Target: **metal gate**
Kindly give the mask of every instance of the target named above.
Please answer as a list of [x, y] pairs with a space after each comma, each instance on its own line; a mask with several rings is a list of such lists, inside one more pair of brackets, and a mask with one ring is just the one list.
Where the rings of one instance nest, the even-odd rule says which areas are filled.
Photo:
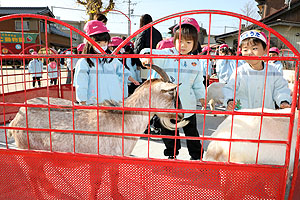
[[[112, 54], [108, 55], [91, 39], [82, 32], [63, 22], [49, 17], [29, 14], [4, 16], [0, 18], [0, 22], [21, 18], [33, 18], [59, 24], [70, 29], [70, 39], [72, 35], [72, 31], [76, 32], [98, 48], [103, 54], [92, 55], [74, 54], [65, 55], [55, 54], [31, 55], [1, 54], [1, 91], [0, 110], [2, 126], [0, 126], [2, 142], [0, 148], [0, 199], [7, 199], [150, 199], [282, 199], [287, 198], [292, 199], [297, 180], [299, 149], [299, 138], [297, 138], [294, 157], [290, 157], [291, 151], [293, 125], [297, 123], [297, 134], [299, 126], [298, 121], [294, 121], [298, 98], [298, 70], [300, 54], [284, 37], [266, 25], [245, 16], [229, 12], [214, 10], [193, 10], [170, 15], [155, 21], [143, 27], [124, 40]], [[294, 91], [292, 98], [292, 110], [288, 113], [266, 113], [263, 109], [259, 112], [242, 112], [217, 110], [213, 111], [207, 109], [199, 110], [159, 109], [151, 106], [144, 108], [127, 107], [122, 104], [118, 107], [97, 105], [93, 106], [81, 106], [75, 103], [75, 91], [73, 87], [62, 83], [66, 76], [63, 72], [63, 66], [59, 70], [60, 76], [58, 85], [50, 87], [48, 75], [42, 79], [45, 87], [39, 88], [30, 88], [27, 71], [24, 67], [16, 73], [9, 74], [3, 61], [7, 59], [22, 59], [24, 64], [26, 59], [39, 58], [85, 58], [89, 57], [102, 58], [150, 58], [183, 59], [181, 55], [154, 55], [151, 51], [149, 55], [123, 54], [117, 52], [142, 31], [169, 20], [180, 19], [186, 16], [205, 16], [209, 25], [208, 34], [209, 39], [214, 17], [220, 15], [238, 19], [239, 25], [238, 37], [241, 33], [242, 21], [248, 21], [267, 32], [268, 39], [272, 35], [282, 41], [293, 55], [289, 54], [275, 59], [292, 62], [295, 68]], [[285, 163], [281, 165], [259, 164], [241, 164], [230, 162], [229, 157], [227, 162], [192, 161], [184, 159], [168, 160], [161, 156], [153, 156], [156, 146], [153, 138], [191, 139], [203, 142], [215, 141], [240, 142], [250, 142], [258, 145], [258, 153], [260, 144], [280, 144], [286, 147], [286, 156]], [[266, 117], [270, 116], [289, 120], [289, 128], [286, 132], [287, 136], [286, 140], [240, 139], [225, 139], [215, 138], [205, 135], [207, 129], [209, 117], [214, 115], [221, 116], [225, 115], [233, 121], [235, 116], [242, 115]], [[147, 112], [150, 121], [150, 113], [154, 112], [173, 113], [196, 113], [203, 121], [203, 129], [199, 130], [200, 134], [199, 138], [180, 136], [178, 131], [176, 136], [154, 135], [147, 133], [128, 133], [124, 131], [124, 119], [125, 113], [130, 111]], [[111, 132], [99, 131], [100, 127], [97, 124], [97, 130], [76, 130], [75, 113], [79, 110], [86, 110], [97, 113], [107, 110], [112, 110], [123, 113], [121, 132]], [[31, 144], [27, 144], [27, 148], [22, 150], [16, 148], [7, 133], [12, 129], [26, 132], [28, 141], [36, 134], [47, 133], [49, 138], [49, 149], [45, 151], [31, 150]], [[121, 140], [122, 156], [99, 155], [99, 137], [104, 136], [118, 136]], [[76, 147], [77, 135], [97, 135], [98, 143], [95, 154], [78, 153]], [[125, 142], [128, 137], [139, 138], [145, 142], [139, 148], [147, 152], [142, 156], [125, 156]], [[68, 117], [71, 127], [64, 129], [51, 127], [52, 111], [67, 109], [69, 113]], [[72, 136], [68, 140], [73, 148], [67, 152], [59, 152], [54, 149], [51, 138], [54, 133], [68, 134]], [[45, 119], [48, 123], [48, 127], [29, 126], [29, 110], [34, 108], [47, 110]], [[21, 106], [25, 108], [25, 127], [12, 127], [8, 125]], [[246, 60], [244, 56], [188, 55], [184, 59], [219, 59]], [[62, 105], [50, 104], [50, 97], [54, 97], [72, 100], [68, 106]], [[292, 182], [287, 186], [289, 163], [290, 159], [294, 159], [294, 172]], [[41, 104], [26, 102], [31, 98], [45, 96], [46, 104]], [[261, 60], [271, 60], [266, 56], [249, 58]], [[49, 48], [47, 40], [47, 25], [45, 31], [46, 49]], [[15, 76], [20, 76], [21, 81], [16, 80]], [[132, 127], [140, 122], [136, 121]], [[152, 100], [147, 99], [150, 105]]]

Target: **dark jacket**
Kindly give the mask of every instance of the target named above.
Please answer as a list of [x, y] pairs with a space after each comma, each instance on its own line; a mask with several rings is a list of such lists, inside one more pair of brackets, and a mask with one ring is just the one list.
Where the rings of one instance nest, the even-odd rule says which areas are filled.
[[[135, 54], [139, 54], [142, 49], [146, 48], [150, 48], [150, 40], [151, 28], [148, 28], [148, 29], [137, 35], [136, 38], [134, 45], [134, 52]], [[153, 26], [152, 28], [152, 49], [156, 49], [156, 46], [158, 42], [162, 40], [162, 36], [160, 32], [156, 29]]]

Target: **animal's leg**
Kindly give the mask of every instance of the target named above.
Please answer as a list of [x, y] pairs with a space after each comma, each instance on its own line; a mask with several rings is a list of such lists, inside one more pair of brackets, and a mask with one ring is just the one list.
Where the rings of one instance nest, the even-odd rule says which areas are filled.
[[[213, 111], [215, 110], [215, 102], [212, 98], [209, 102], [210, 110]], [[215, 117], [218, 115], [214, 115]]]
[[[67, 195], [63, 193], [55, 187], [54, 187], [52, 182], [47, 178], [44, 168], [45, 167], [45, 163], [43, 161], [39, 162], [40, 161], [34, 161], [33, 163], [33, 158], [31, 157], [26, 157], [25, 155], [24, 160], [27, 168], [27, 172], [26, 173], [29, 180], [35, 196], [37, 200], [38, 199], [43, 199], [45, 198], [42, 193], [42, 192], [46, 194], [47, 195], [54, 196], [60, 199], [70, 199], [74, 198], [74, 197]], [[72, 188], [73, 187], [68, 184], [68, 188]], [[69, 181], [65, 181], [66, 184]]]
[[98, 199], [97, 197], [98, 191], [100, 187], [101, 183], [102, 175], [105, 169], [105, 166], [99, 163], [92, 163], [90, 167], [90, 178], [91, 190], [90, 199]]
[[111, 197], [116, 200], [121, 200], [125, 199], [119, 191], [118, 188], [119, 171], [119, 164], [115, 164], [117, 165], [113, 165], [109, 168], [109, 172], [111, 181]]

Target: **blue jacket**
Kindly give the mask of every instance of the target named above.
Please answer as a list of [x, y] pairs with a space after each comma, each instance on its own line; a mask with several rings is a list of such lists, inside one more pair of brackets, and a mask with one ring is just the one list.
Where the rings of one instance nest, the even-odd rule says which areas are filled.
[[55, 64], [55, 68], [51, 68], [51, 63], [48, 63], [47, 70], [48, 68], [48, 77], [51, 78], [57, 78], [58, 76], [58, 68], [56, 62]]
[[223, 83], [227, 83], [228, 82], [230, 77], [235, 70], [236, 68], [236, 60], [230, 60], [220, 59], [216, 61], [216, 71], [219, 81], [219, 82]]
[[37, 59], [34, 59], [30, 61], [28, 65], [28, 70], [32, 77], [42, 77], [42, 70], [43, 66], [42, 62]]
[[[203, 76], [202, 67], [200, 63], [200, 60], [196, 59], [180, 59], [180, 67], [179, 80], [178, 77], [178, 60], [174, 59], [152, 59], [153, 63], [164, 69], [169, 76], [172, 82], [176, 84], [181, 83], [179, 90], [179, 95], [182, 105], [182, 109], [189, 109], [196, 110], [197, 101], [201, 98], [205, 98], [205, 88], [203, 84]], [[178, 51], [174, 48], [168, 48], [160, 50], [152, 49], [152, 54], [165, 55], [179, 55]], [[155, 72], [151, 72], [151, 78], [159, 78], [159, 75]], [[144, 54], [150, 52], [149, 48], [141, 50], [141, 54]], [[185, 113], [184, 116], [185, 118], [190, 117], [194, 113]]]
[[[96, 58], [91, 58], [94, 64], [93, 68], [89, 66], [86, 59], [82, 58], [78, 60], [76, 66], [74, 84], [76, 91], [76, 100], [80, 102], [85, 101], [89, 105], [103, 102], [105, 100], [109, 100], [122, 101], [123, 97], [123, 65], [117, 59], [113, 59], [111, 63], [98, 62], [98, 64], [96, 62]], [[127, 79], [131, 74], [126, 68], [124, 71], [124, 78]], [[99, 70], [97, 72], [97, 65]]]
[[[248, 62], [238, 67], [237, 71], [236, 92], [236, 102], [239, 100], [241, 104], [241, 108], [258, 108], [262, 107], [263, 98], [264, 92], [264, 85], [265, 79], [266, 67], [262, 70], [256, 70], [252, 69]], [[288, 87], [288, 83], [283, 77], [281, 73], [276, 69], [273, 66], [269, 65], [268, 68], [266, 83], [265, 99], [264, 106], [266, 108], [275, 109], [275, 102], [279, 106], [283, 100], [291, 103], [290, 89]], [[224, 105], [227, 105], [227, 101], [234, 98], [234, 92], [235, 80], [236, 72], [234, 72], [230, 78], [229, 82], [225, 85], [223, 89], [224, 97]]]
[[281, 61], [277, 60], [278, 61], [269, 61], [268, 64], [271, 65], [276, 68], [279, 72], [283, 74], [283, 66]]
[[212, 62], [210, 60], [207, 62], [207, 59], [200, 59], [200, 63], [202, 68], [203, 74], [203, 76], [206, 76], [207, 63], [208, 63], [208, 75], [211, 76], [212, 74]]

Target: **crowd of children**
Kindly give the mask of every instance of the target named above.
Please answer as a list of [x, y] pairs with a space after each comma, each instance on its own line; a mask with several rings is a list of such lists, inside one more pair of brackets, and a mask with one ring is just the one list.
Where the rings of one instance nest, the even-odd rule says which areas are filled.
[[[68, 84], [73, 83], [76, 91], [76, 101], [83, 105], [97, 104], [107, 100], [123, 101], [127, 97], [142, 83], [140, 65], [153, 63], [164, 69], [169, 76], [171, 81], [180, 85], [178, 92], [183, 109], [196, 110], [198, 100], [204, 106], [205, 89], [209, 84], [209, 78], [215, 73], [219, 81], [225, 84], [223, 91], [225, 99], [224, 106], [229, 110], [245, 108], [255, 108], [262, 107], [275, 109], [276, 105], [280, 108], [290, 107], [291, 103], [290, 91], [288, 88], [287, 81], [283, 79], [282, 72], [283, 68], [280, 61], [273, 61], [265, 62], [261, 60], [252, 60], [238, 61], [234, 59], [225, 59], [225, 56], [232, 56], [236, 53], [226, 44], [221, 44], [217, 50], [218, 55], [224, 56], [224, 59], [211, 60], [207, 59], [142, 59], [138, 60], [130, 58], [125, 59], [84, 57], [79, 59], [73, 58], [66, 59], [66, 64], [68, 68]], [[140, 50], [139, 54], [147, 54], [151, 53], [159, 55], [209, 55], [211, 51], [210, 47], [203, 48], [201, 54], [199, 48], [198, 35], [200, 28], [195, 18], [183, 17], [181, 23], [173, 28], [174, 37], [158, 42], [156, 48], [144, 48]], [[256, 30], [249, 30], [240, 35], [239, 53], [243, 56], [264, 56], [268, 51], [270, 57], [279, 56], [279, 48], [273, 47], [267, 50], [268, 40], [264, 33]], [[84, 27], [85, 33], [101, 47], [107, 54], [111, 54], [124, 40], [119, 37], [111, 37], [106, 26], [107, 18], [102, 15], [97, 15], [94, 20], [88, 21]], [[164, 155], [171, 159], [175, 159], [181, 147], [180, 140], [176, 139], [162, 138], [165, 145]], [[196, 114], [185, 112], [184, 117], [190, 123], [183, 128], [185, 136], [199, 137], [197, 126]], [[192, 160], [198, 160], [202, 157], [203, 149], [199, 140], [188, 139], [187, 147]], [[37, 80], [39, 87], [42, 70], [42, 63], [34, 58], [29, 64], [29, 71], [33, 79], [33, 88]], [[50, 84], [57, 85], [58, 71], [58, 66], [54, 59], [50, 59], [47, 67]], [[100, 50], [90, 42], [86, 42], [78, 46], [77, 50], [72, 53], [95, 54], [101, 54]], [[134, 54], [134, 44], [130, 42], [120, 49], [118, 54]], [[160, 125], [160, 134], [174, 136], [180, 132], [167, 129]], [[158, 78], [157, 72], [151, 72], [151, 78]]]

